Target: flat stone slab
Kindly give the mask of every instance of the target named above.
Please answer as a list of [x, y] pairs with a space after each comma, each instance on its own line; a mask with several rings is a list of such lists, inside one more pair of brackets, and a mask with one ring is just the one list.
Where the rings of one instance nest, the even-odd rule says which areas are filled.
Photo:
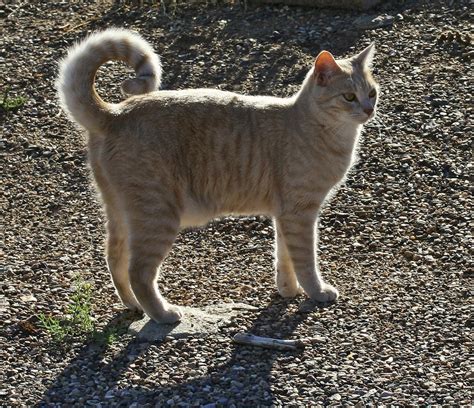
[[146, 341], [161, 341], [168, 337], [178, 338], [193, 337], [203, 337], [213, 333], [218, 333], [221, 327], [227, 325], [231, 322], [233, 317], [237, 316], [242, 311], [254, 311], [259, 309], [256, 307], [241, 303], [225, 303], [223, 304], [212, 305], [201, 308], [186, 307], [186, 306], [181, 307], [183, 314], [181, 322], [173, 324], [159, 324], [152, 320], [147, 316], [140, 320], [134, 322], [130, 325], [128, 330], [130, 334], [136, 335], [139, 340]]

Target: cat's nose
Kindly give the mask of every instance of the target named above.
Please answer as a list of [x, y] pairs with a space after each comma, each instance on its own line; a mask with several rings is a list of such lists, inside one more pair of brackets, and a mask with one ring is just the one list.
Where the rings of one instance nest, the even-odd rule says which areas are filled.
[[374, 108], [364, 108], [363, 110], [367, 115], [368, 116], [370, 117], [373, 113], [374, 112]]

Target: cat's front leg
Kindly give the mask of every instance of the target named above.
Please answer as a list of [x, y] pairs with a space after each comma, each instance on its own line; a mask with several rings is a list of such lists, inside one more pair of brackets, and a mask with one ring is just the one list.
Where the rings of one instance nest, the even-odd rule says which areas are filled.
[[330, 302], [334, 301], [338, 298], [339, 294], [336, 288], [324, 282], [318, 268], [315, 245], [317, 241], [316, 236], [316, 217], [312, 214], [304, 214], [290, 213], [278, 217], [277, 222], [280, 231], [281, 237], [284, 241], [297, 279], [306, 294], [313, 300], [320, 302]]
[[294, 297], [303, 292], [303, 290], [299, 284], [294, 269], [283, 235], [281, 231], [281, 227], [276, 220], [274, 224], [275, 232], [275, 260], [276, 258], [275, 267], [276, 272], [275, 279], [279, 294], [283, 297]]

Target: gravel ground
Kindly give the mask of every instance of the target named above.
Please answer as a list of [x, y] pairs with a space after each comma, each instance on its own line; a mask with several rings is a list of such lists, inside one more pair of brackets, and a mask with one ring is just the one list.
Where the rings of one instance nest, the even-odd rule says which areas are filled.
[[[0, 405], [5, 406], [248, 406], [360, 406], [419, 405], [470, 406], [472, 402], [472, 281], [470, 228], [472, 204], [468, 174], [471, 159], [472, 113], [472, 40], [469, 34], [469, 1], [440, 2], [394, 1], [369, 13], [386, 26], [370, 29], [365, 18], [354, 24], [359, 15], [350, 12], [278, 7], [208, 7], [182, 6], [166, 16], [154, 7], [137, 9], [85, 1], [80, 4], [46, 2], [0, 3], [1, 95], [10, 86], [10, 97], [26, 96], [25, 106], [1, 114], [3, 171], [2, 191], [5, 251], [0, 300], [1, 336]], [[114, 25], [135, 28], [151, 41], [164, 60], [164, 89], [214, 87], [254, 94], [288, 95], [295, 92], [318, 51], [326, 48], [343, 57], [375, 41], [377, 45], [375, 72], [382, 88], [379, 118], [365, 129], [359, 161], [348, 180], [322, 212], [320, 245], [321, 267], [326, 278], [340, 289], [342, 300], [330, 307], [303, 313], [300, 306], [304, 296], [287, 302], [277, 296], [273, 281], [272, 224], [265, 217], [235, 218], [214, 222], [206, 228], [182, 232], [163, 269], [162, 290], [169, 300], [184, 305], [201, 306], [223, 302], [242, 302], [258, 307], [257, 311], [245, 312], [216, 336], [144, 344], [123, 333], [110, 346], [79, 337], [70, 343], [56, 344], [38, 324], [37, 314], [62, 315], [70, 298], [76, 274], [94, 283], [93, 315], [99, 331], [137, 319], [124, 311], [115, 295], [103, 260], [104, 218], [90, 184], [83, 137], [59, 109], [54, 89], [58, 61], [69, 45], [93, 30]], [[327, 342], [298, 352], [271, 351], [234, 345], [230, 338], [238, 331], [289, 339], [322, 335]], [[100, 91], [110, 99], [120, 100], [119, 85], [128, 70], [114, 63], [101, 71]]]

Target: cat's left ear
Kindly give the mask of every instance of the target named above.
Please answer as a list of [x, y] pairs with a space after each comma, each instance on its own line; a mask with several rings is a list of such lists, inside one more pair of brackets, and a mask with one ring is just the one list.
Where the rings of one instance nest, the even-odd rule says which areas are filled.
[[372, 43], [360, 53], [354, 57], [354, 61], [361, 66], [370, 68], [372, 66], [375, 50], [375, 43]]
[[316, 81], [319, 86], [326, 86], [328, 83], [331, 77], [341, 72], [342, 70], [336, 61], [331, 53], [327, 51], [321, 51], [316, 58], [314, 65], [314, 77]]

